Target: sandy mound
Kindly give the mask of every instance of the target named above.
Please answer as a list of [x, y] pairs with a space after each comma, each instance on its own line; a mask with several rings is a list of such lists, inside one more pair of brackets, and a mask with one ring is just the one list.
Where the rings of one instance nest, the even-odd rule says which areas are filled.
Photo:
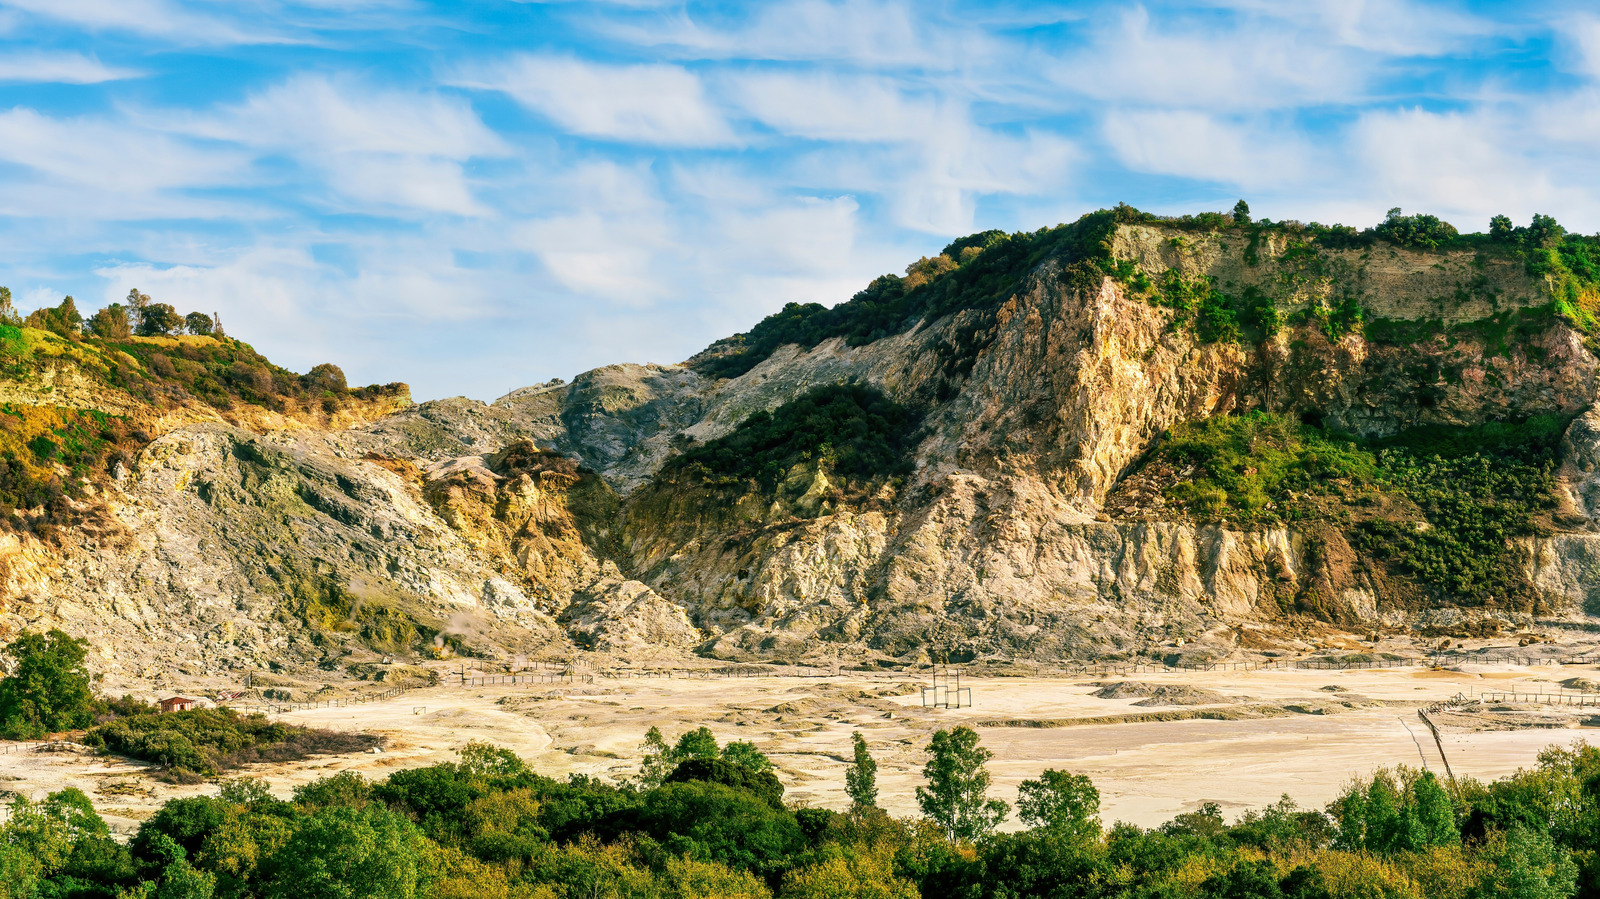
[[1180, 685], [1160, 685], [1136, 682], [1118, 682], [1103, 686], [1093, 694], [1098, 698], [1119, 699], [1142, 697], [1141, 701], [1133, 704], [1140, 707], [1201, 705], [1229, 702], [1228, 698], [1221, 694], [1207, 689]]

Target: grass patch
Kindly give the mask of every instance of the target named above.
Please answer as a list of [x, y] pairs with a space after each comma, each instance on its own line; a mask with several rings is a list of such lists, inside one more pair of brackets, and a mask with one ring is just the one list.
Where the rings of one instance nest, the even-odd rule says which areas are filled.
[[149, 437], [129, 424], [126, 419], [97, 411], [59, 407], [0, 404], [0, 527], [15, 531], [29, 531], [51, 543], [62, 526], [83, 524], [88, 513], [78, 502], [87, 496], [89, 485], [106, 478], [111, 468], [119, 462], [126, 464]]
[[329, 641], [354, 640], [367, 647], [387, 653], [428, 652], [445, 648], [461, 654], [472, 654], [458, 635], [444, 633], [439, 622], [423, 620], [398, 597], [357, 596], [335, 578], [317, 576], [297, 577], [287, 574], [279, 580], [289, 596], [287, 606], [294, 616], [307, 625], [319, 645]]
[[1397, 346], [1411, 346], [1428, 343], [1443, 338], [1452, 346], [1461, 341], [1468, 341], [1482, 345], [1485, 357], [1510, 357], [1518, 346], [1531, 357], [1537, 357], [1542, 350], [1532, 345], [1534, 338], [1548, 331], [1559, 317], [1556, 303], [1546, 305], [1504, 310], [1486, 318], [1449, 325], [1438, 319], [1405, 320], [1401, 319], [1375, 318], [1365, 324], [1363, 331], [1368, 342]]
[[360, 752], [380, 744], [380, 739], [372, 735], [344, 733], [273, 722], [260, 713], [242, 716], [230, 709], [203, 709], [165, 714], [143, 714], [117, 720], [86, 732], [81, 742], [100, 750], [163, 766], [172, 778], [182, 780], [191, 775], [212, 776], [253, 763], [294, 761], [314, 756]]
[[1195, 516], [1267, 523], [1284, 519], [1295, 493], [1326, 492], [1338, 481], [1356, 485], [1372, 481], [1378, 468], [1373, 453], [1350, 440], [1328, 435], [1319, 429], [1280, 415], [1255, 412], [1246, 414], [1219, 416], [1174, 428], [1160, 452], [1174, 467], [1194, 469], [1194, 478], [1168, 488], [1168, 498]]

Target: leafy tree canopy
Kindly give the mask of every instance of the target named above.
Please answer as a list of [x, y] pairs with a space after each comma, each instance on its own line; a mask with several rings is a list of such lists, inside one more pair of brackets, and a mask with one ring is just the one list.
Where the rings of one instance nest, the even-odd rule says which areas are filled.
[[949, 730], [938, 730], [927, 747], [931, 758], [923, 770], [928, 786], [917, 788], [916, 795], [923, 813], [953, 840], [973, 841], [988, 834], [1008, 815], [1009, 807], [1004, 801], [986, 797], [991, 780], [985, 766], [993, 754], [979, 745], [979, 735], [969, 727], [962, 726]]
[[11, 673], [0, 681], [0, 734], [13, 739], [32, 739], [50, 733], [84, 727], [92, 722], [96, 707], [92, 686], [93, 679], [86, 666], [88, 642], [70, 636], [56, 628], [44, 634], [24, 633], [4, 648], [3, 653]]

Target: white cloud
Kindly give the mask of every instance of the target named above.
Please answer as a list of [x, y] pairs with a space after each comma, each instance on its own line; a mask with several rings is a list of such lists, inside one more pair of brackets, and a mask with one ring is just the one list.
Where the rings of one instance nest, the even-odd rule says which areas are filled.
[[329, 157], [321, 163], [330, 185], [341, 194], [361, 204], [383, 205], [466, 216], [489, 215], [489, 209], [477, 201], [460, 165], [452, 161], [434, 158], [375, 154], [342, 154]]
[[882, 76], [776, 73], [740, 77], [729, 88], [748, 115], [781, 134], [829, 144], [882, 144], [879, 150], [835, 146], [809, 157], [796, 175], [804, 184], [823, 184], [888, 195], [896, 224], [945, 235], [970, 229], [978, 195], [1048, 190], [1058, 187], [1075, 152], [1070, 141], [1044, 131], [1011, 136], [975, 124], [968, 101], [956, 91], [908, 90], [902, 80]]
[[[0, 160], [28, 167], [55, 183], [86, 188], [114, 196], [139, 197], [161, 191], [236, 183], [246, 165], [240, 153], [225, 151], [200, 150], [178, 140], [112, 120], [95, 118], [56, 119], [24, 107], [0, 113]], [[89, 215], [93, 209], [77, 208], [60, 210], [36, 209], [31, 214]], [[92, 196], [84, 195], [82, 201], [92, 201]]]
[[62, 300], [63, 292], [54, 288], [45, 286], [38, 286], [19, 291], [14, 305], [18, 312], [29, 312], [40, 308], [57, 306]]
[[1325, 34], [1300, 32], [1277, 24], [1212, 30], [1155, 20], [1142, 6], [1122, 15], [1112, 27], [1099, 31], [1087, 52], [1065, 55], [1050, 73], [1053, 81], [1067, 91], [1099, 100], [1210, 110], [1273, 109], [1309, 104], [1348, 102], [1363, 95], [1375, 73], [1372, 61], [1326, 40]]
[[734, 134], [706, 96], [698, 76], [682, 68], [668, 65], [602, 65], [569, 58], [521, 56], [483, 71], [465, 74], [456, 81], [462, 86], [504, 92], [524, 106], [544, 116], [569, 133], [608, 140], [691, 147], [728, 145], [737, 142]]
[[1310, 150], [1290, 128], [1248, 127], [1221, 121], [1207, 114], [1190, 110], [1112, 111], [1105, 120], [1105, 137], [1125, 165], [1139, 171], [1230, 183], [1247, 187], [1262, 187], [1285, 183], [1302, 176]]
[[135, 70], [106, 66], [94, 58], [77, 53], [57, 53], [33, 52], [0, 56], [0, 82], [26, 82], [75, 84], [84, 85], [138, 77], [142, 74]]
[[124, 31], [173, 39], [186, 43], [230, 43], [252, 41], [245, 33], [218, 19], [194, 14], [168, 0], [0, 0], [0, 5], [41, 17], [55, 20], [94, 31]]
[[571, 292], [590, 299], [601, 299], [630, 308], [645, 308], [672, 294], [673, 271], [686, 248], [676, 244], [669, 207], [663, 202], [648, 172], [597, 161], [561, 175], [562, 195], [556, 201], [566, 209], [528, 222], [516, 229], [516, 244], [535, 255], [554, 279]]
[[841, 78], [825, 74], [772, 73], [744, 76], [735, 82], [734, 92], [745, 110], [757, 120], [782, 133], [813, 140], [886, 142], [926, 140], [939, 130], [954, 125], [961, 128], [965, 118], [964, 109], [942, 112], [940, 103], [930, 96], [908, 97], [893, 80], [876, 77]]
[[1536, 211], [1559, 214], [1564, 209], [1575, 210], [1590, 202], [1589, 191], [1581, 187], [1584, 181], [1555, 180], [1548, 160], [1533, 159], [1523, 153], [1524, 123], [1489, 111], [1438, 113], [1415, 109], [1364, 115], [1353, 134], [1354, 150], [1365, 163], [1365, 175], [1375, 192], [1389, 204], [1463, 219], [1455, 224], [1479, 231], [1490, 216], [1504, 211], [1523, 219]]
[[1297, 3], [1283, 3], [1272, 0], [1219, 0], [1216, 5], [1252, 14], [1263, 20], [1283, 23], [1299, 31], [1314, 34], [1324, 42], [1391, 56], [1432, 56], [1458, 50], [1472, 40], [1493, 34], [1504, 35], [1509, 30], [1505, 22], [1495, 23], [1447, 7], [1400, 0], [1314, 0]]
[[839, 61], [867, 67], [914, 67], [942, 71], [963, 68], [993, 53], [1000, 45], [993, 37], [963, 21], [948, 21], [926, 5], [866, 0], [799, 0], [754, 5], [755, 15], [747, 22], [724, 28], [710, 27], [683, 13], [667, 21], [652, 19], [646, 24], [601, 24], [602, 30], [614, 37], [640, 45], [672, 48], [684, 56], [725, 59]]
[[[339, 249], [350, 257], [349, 268], [322, 263], [308, 247], [289, 242], [262, 241], [238, 250], [201, 250], [193, 260], [179, 264], [128, 262], [103, 265], [93, 272], [103, 281], [100, 303], [118, 302], [133, 286], [184, 311], [218, 312], [229, 332], [251, 342], [277, 362], [300, 372], [319, 362], [334, 361], [344, 367], [354, 383], [409, 379], [409, 361], [448, 350], [447, 334], [464, 327], [470, 332], [478, 321], [495, 312], [493, 274], [464, 269], [454, 263], [452, 246], [464, 235], [448, 233], [341, 242]], [[448, 375], [440, 371], [423, 396], [437, 395]]]
[[1586, 16], [1575, 17], [1566, 23], [1564, 30], [1567, 37], [1575, 46], [1578, 52], [1579, 69], [1592, 78], [1600, 81], [1600, 18]]
[[323, 173], [326, 189], [356, 203], [465, 215], [484, 215], [488, 210], [475, 199], [460, 163], [473, 158], [503, 156], [510, 152], [506, 144], [482, 122], [467, 101], [434, 93], [374, 90], [352, 82], [317, 76], [297, 76], [217, 112], [165, 121], [166, 127], [199, 137], [232, 143], [266, 154], [284, 153]]
[[328, 153], [373, 153], [439, 157], [458, 160], [507, 152], [504, 143], [482, 123], [473, 108], [463, 100], [434, 93], [371, 89], [355, 82], [314, 75], [299, 75], [249, 97], [245, 102], [188, 121], [187, 129], [198, 135], [256, 147], [307, 154]]
[[1549, 99], [1516, 98], [1509, 104], [1525, 116], [1529, 133], [1535, 135], [1546, 144], [1547, 150], [1580, 154], [1581, 158], [1592, 158], [1595, 146], [1600, 146], [1600, 88], [1588, 88], [1560, 97]]

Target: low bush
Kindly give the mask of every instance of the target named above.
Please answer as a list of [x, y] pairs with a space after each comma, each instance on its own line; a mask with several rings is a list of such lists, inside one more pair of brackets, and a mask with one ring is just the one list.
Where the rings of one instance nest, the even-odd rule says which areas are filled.
[[1377, 464], [1371, 451], [1283, 415], [1256, 412], [1218, 416], [1174, 428], [1159, 452], [1170, 464], [1186, 471], [1193, 467], [1194, 476], [1168, 489], [1169, 497], [1189, 512], [1207, 518], [1226, 518], [1246, 522], [1273, 522], [1283, 519], [1286, 504], [1296, 492], [1324, 491], [1335, 480], [1366, 484], [1376, 476]]
[[381, 741], [375, 736], [308, 728], [272, 721], [262, 714], [241, 715], [230, 709], [223, 708], [131, 716], [91, 729], [81, 742], [103, 751], [157, 764], [180, 776], [185, 773], [211, 776], [252, 763], [293, 761], [319, 755], [359, 752], [378, 745]]

